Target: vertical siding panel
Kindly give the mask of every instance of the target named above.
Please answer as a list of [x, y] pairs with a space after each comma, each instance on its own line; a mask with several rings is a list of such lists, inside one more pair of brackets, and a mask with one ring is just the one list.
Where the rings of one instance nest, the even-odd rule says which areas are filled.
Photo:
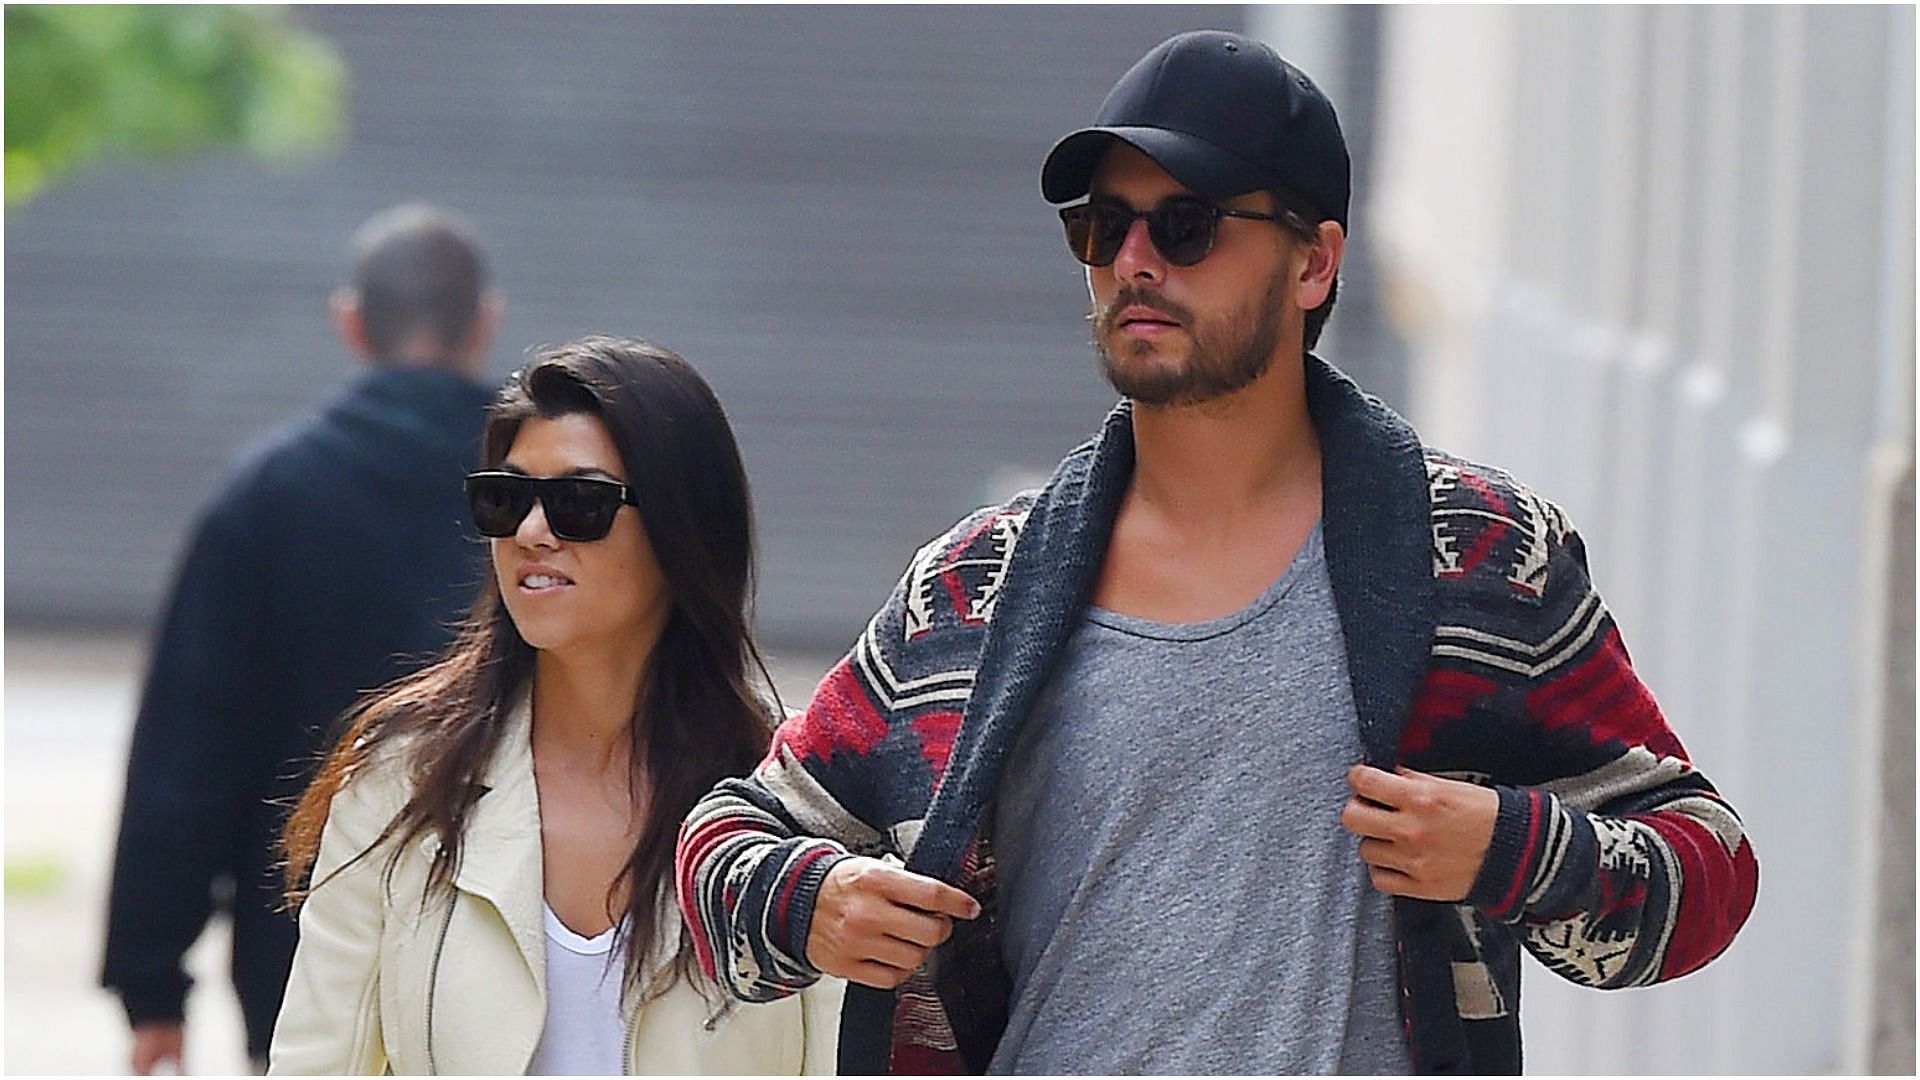
[[[1872, 962], [1891, 947], [1911, 962], [1911, 861], [1889, 876], [1873, 848], [1911, 849], [1911, 799], [1883, 797], [1911, 785], [1911, 710], [1884, 710], [1865, 699], [1911, 682], [1911, 612], [1877, 600], [1891, 586], [1910, 593], [1912, 437], [1912, 21], [1907, 9], [1791, 8], [1529, 9], [1509, 13], [1500, 61], [1514, 73], [1510, 163], [1491, 158], [1477, 171], [1448, 157], [1447, 139], [1480, 140], [1480, 120], [1418, 107], [1471, 76], [1415, 63], [1383, 71], [1384, 132], [1418, 118], [1417, 153], [1384, 152], [1383, 205], [1412, 208], [1426, 183], [1513, 188], [1500, 223], [1397, 212], [1386, 283], [1390, 294], [1444, 290], [1455, 267], [1435, 252], [1467, 251], [1476, 228], [1503, 230], [1511, 244], [1486, 272], [1496, 281], [1478, 318], [1408, 323], [1419, 425], [1464, 433], [1458, 448], [1510, 468], [1564, 504], [1591, 541], [1593, 568], [1641, 668], [1693, 753], [1745, 814], [1765, 867], [1759, 905], [1734, 951], [1707, 970], [1653, 990], [1602, 996], [1529, 972], [1524, 1013], [1530, 1072], [1828, 1071], [1871, 1061], [1909, 1062], [1911, 982]], [[1389, 39], [1442, 51], [1487, 39], [1484, 19], [1397, 10]]]

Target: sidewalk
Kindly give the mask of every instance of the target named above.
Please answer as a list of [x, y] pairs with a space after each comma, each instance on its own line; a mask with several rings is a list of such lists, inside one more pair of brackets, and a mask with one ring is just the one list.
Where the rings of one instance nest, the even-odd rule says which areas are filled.
[[[104, 938], [105, 903], [124, 775], [124, 761], [144, 659], [142, 642], [131, 639], [32, 638], [9, 633], [5, 653], [5, 1068], [8, 1073], [125, 1073], [129, 1043], [126, 1023], [116, 998], [97, 985]], [[188, 958], [196, 984], [188, 1003], [187, 1068], [198, 1073], [247, 1072], [239, 1012], [223, 974], [229, 949], [226, 925], [219, 921], [204, 935]]]
[[[127, 1069], [128, 1033], [117, 999], [97, 985], [111, 860], [124, 780], [125, 758], [144, 661], [145, 642], [130, 638], [52, 638], [13, 633], [6, 637], [4, 702], [5, 852], [5, 1073], [122, 1073]], [[226, 923], [217, 920], [187, 957], [196, 984], [188, 1000], [187, 1071], [204, 1075], [247, 1072], [240, 1015], [225, 973], [229, 949]], [[770, 659], [783, 698], [791, 708], [804, 703], [830, 659], [793, 656]]]

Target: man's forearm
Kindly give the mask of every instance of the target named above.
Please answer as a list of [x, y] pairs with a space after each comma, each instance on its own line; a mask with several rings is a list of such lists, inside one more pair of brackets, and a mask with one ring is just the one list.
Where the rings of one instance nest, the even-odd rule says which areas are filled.
[[848, 852], [833, 840], [797, 835], [771, 807], [773, 798], [753, 780], [726, 780], [697, 804], [682, 829], [677, 856], [679, 897], [697, 956], [705, 973], [744, 1001], [766, 1001], [785, 996], [812, 984], [820, 974], [807, 960], [805, 946], [813, 904], [828, 871]]
[[1517, 925], [1528, 948], [1554, 971], [1576, 982], [1606, 988], [1647, 985], [1693, 971], [1726, 949], [1751, 910], [1757, 887], [1757, 862], [1732, 810], [1709, 789], [1649, 793], [1636, 800], [1646, 808], [1616, 814], [1584, 813], [1542, 788], [1502, 788], [1502, 808], [1488, 862], [1468, 899], [1494, 917]]

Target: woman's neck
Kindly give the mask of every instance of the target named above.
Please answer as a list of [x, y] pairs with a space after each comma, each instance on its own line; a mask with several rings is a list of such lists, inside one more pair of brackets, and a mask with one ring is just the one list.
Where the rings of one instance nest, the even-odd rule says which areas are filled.
[[633, 747], [633, 739], [645, 736], [633, 720], [641, 698], [649, 649], [585, 658], [543, 650], [537, 654], [532, 687], [532, 740], [536, 758], [577, 770], [623, 775], [630, 771], [636, 748], [643, 755], [646, 747]]

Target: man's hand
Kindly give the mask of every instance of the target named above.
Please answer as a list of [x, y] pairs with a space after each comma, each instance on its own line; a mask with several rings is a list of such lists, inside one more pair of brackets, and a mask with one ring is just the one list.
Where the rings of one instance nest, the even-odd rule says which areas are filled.
[[1392, 774], [1363, 764], [1350, 768], [1347, 780], [1356, 794], [1346, 802], [1341, 817], [1342, 826], [1360, 837], [1359, 854], [1368, 865], [1373, 885], [1384, 893], [1453, 903], [1465, 898], [1485, 858], [1498, 813], [1500, 797], [1493, 789], [1401, 768]]
[[837, 862], [822, 883], [814, 907], [806, 948], [808, 961], [823, 972], [880, 989], [894, 989], [923, 963], [928, 953], [951, 935], [953, 918], [972, 919], [980, 913], [979, 904], [961, 890], [874, 858], [854, 857]]
[[184, 1026], [182, 1021], [168, 1020], [150, 1020], [134, 1025], [130, 1065], [135, 1075], [153, 1075], [164, 1063], [171, 1062], [170, 1072], [177, 1074], [184, 1072], [183, 1065]]

